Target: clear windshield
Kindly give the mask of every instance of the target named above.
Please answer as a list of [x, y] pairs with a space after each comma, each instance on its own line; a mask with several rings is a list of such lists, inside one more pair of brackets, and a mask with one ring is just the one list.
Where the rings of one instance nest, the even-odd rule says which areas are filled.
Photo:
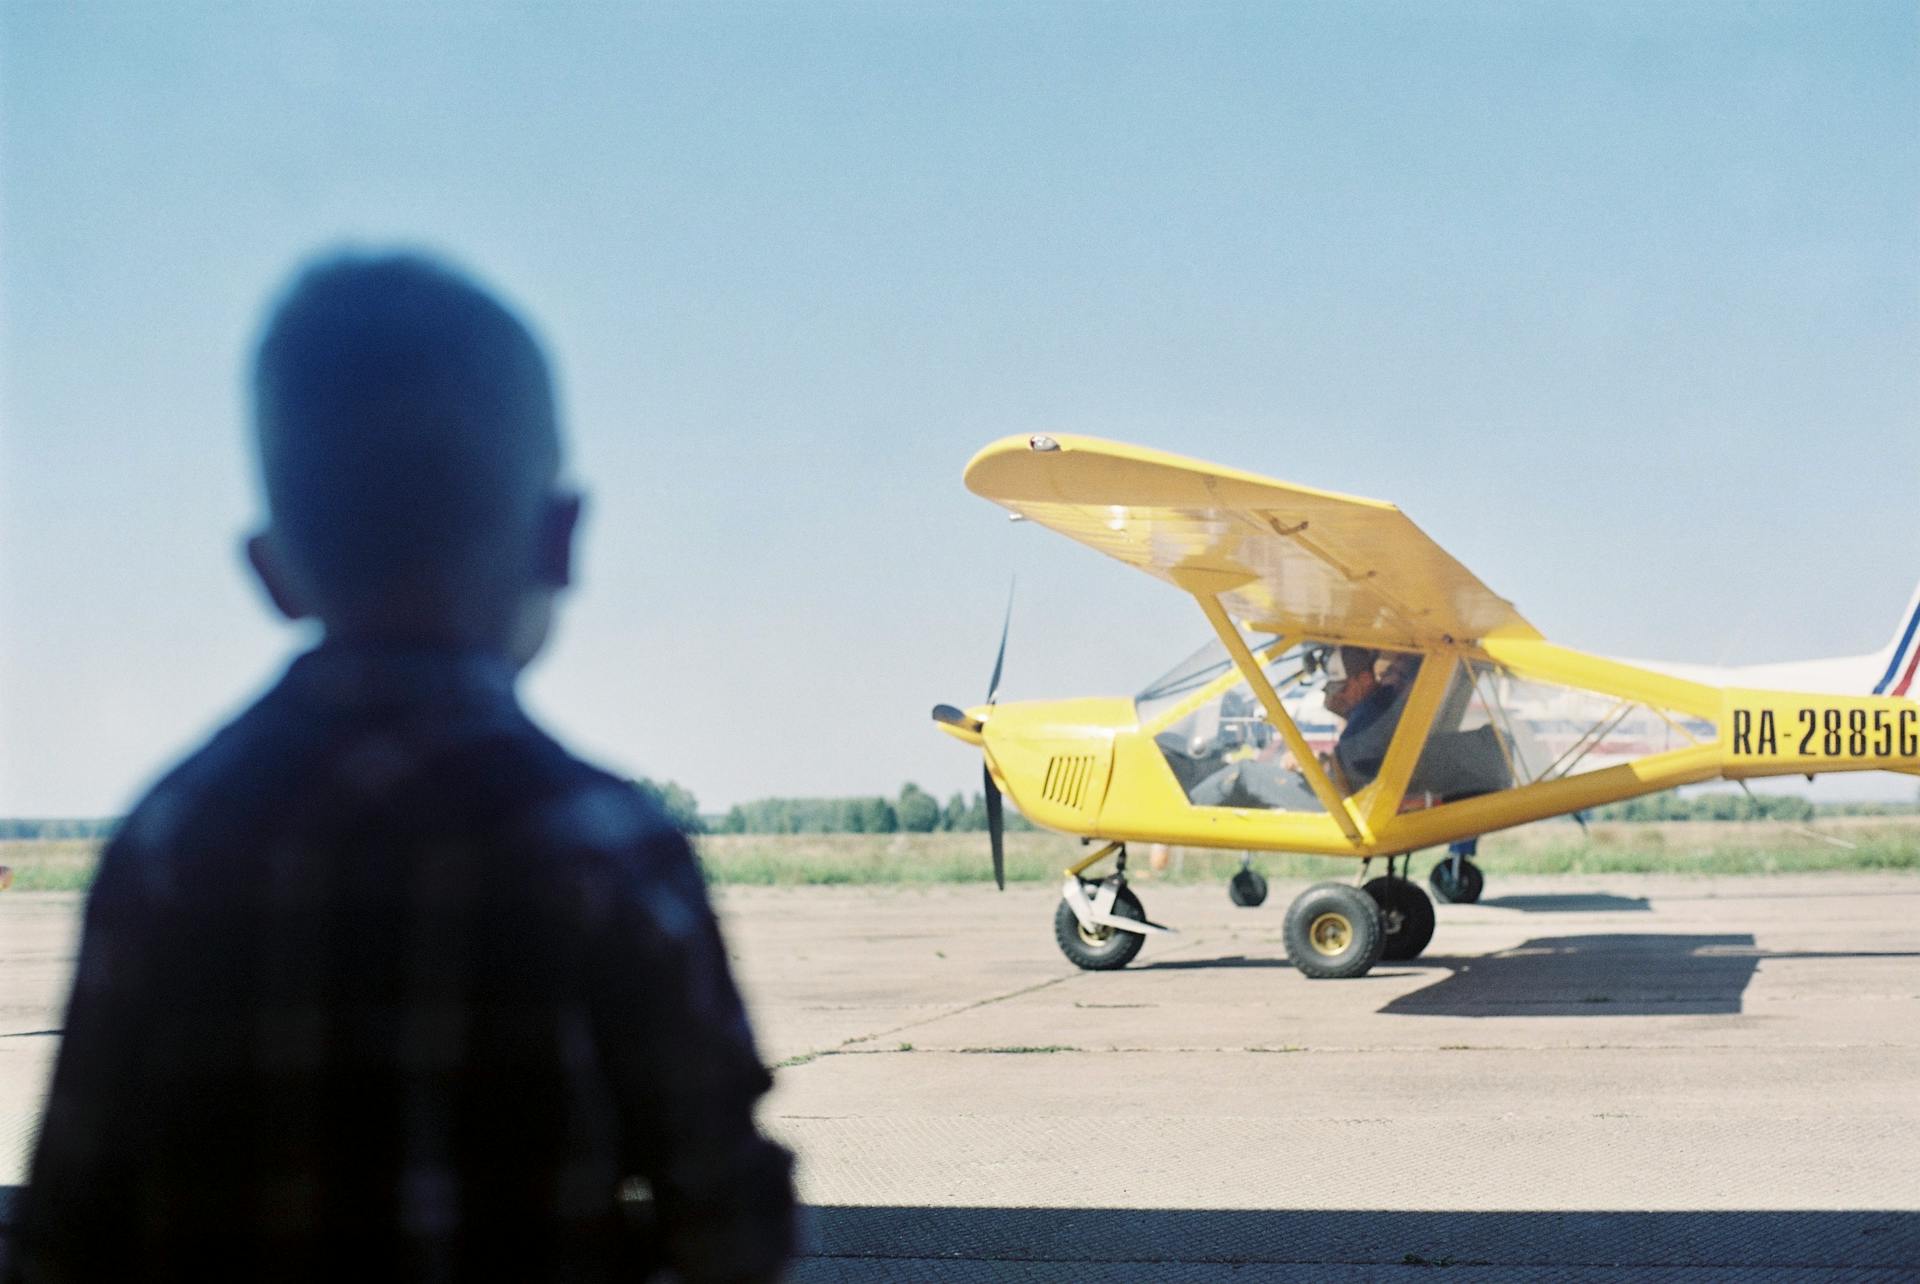
[[[1142, 723], [1152, 721], [1171, 706], [1229, 672], [1234, 666], [1223, 644], [1216, 638], [1204, 644], [1140, 692], [1134, 699]], [[1249, 638], [1249, 647], [1258, 654], [1278, 640], [1273, 634]]]
[[[1233, 672], [1231, 660], [1217, 642], [1194, 654], [1138, 697], [1142, 720], [1179, 714], [1155, 735], [1156, 745], [1187, 796], [1195, 805], [1317, 811], [1324, 809], [1248, 683], [1242, 678], [1201, 699], [1209, 685]], [[1304, 642], [1267, 654], [1279, 639], [1268, 637], [1253, 644], [1265, 674], [1312, 751], [1343, 793], [1363, 788], [1378, 770], [1420, 665], [1420, 656]], [[1365, 675], [1347, 685], [1348, 668]]]
[[[1515, 675], [1478, 659], [1470, 664], [1451, 660], [1452, 676], [1409, 779], [1401, 809], [1419, 808], [1608, 767], [1643, 756], [1713, 740], [1712, 724], [1671, 711]], [[1154, 738], [1168, 766], [1194, 805], [1320, 812], [1325, 810], [1246, 680], [1224, 682], [1235, 668], [1218, 640], [1196, 651], [1136, 697], [1143, 724], [1169, 718]], [[1268, 655], [1277, 638], [1249, 639], [1269, 681], [1338, 793], [1349, 794], [1368, 786], [1380, 772], [1423, 662], [1422, 656], [1308, 640]]]

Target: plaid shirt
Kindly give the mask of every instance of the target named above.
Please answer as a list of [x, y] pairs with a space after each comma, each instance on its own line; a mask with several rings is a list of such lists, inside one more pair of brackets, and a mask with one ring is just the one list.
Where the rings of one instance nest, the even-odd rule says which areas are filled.
[[756, 1132], [750, 1112], [771, 1081], [757, 1053], [687, 841], [633, 787], [573, 759], [520, 712], [506, 665], [482, 656], [328, 645], [299, 659], [275, 689], [152, 790], [105, 853], [90, 900], [64, 1037], [17, 1231], [14, 1279], [640, 1279], [664, 1265], [689, 1282], [775, 1277], [792, 1246], [790, 1156]]

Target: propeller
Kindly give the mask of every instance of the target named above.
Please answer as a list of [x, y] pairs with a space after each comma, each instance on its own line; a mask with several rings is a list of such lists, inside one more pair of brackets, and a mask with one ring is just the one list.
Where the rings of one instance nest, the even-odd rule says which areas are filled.
[[[983, 764], [983, 781], [993, 873], [998, 890], [1005, 890], [1004, 855], [1004, 817], [1002, 795], [994, 781], [990, 766]], [[1000, 687], [1009, 631], [1015, 585], [1010, 585], [1001, 638], [990, 680], [986, 703], [990, 708], [996, 703]]]
[[986, 702], [989, 708], [996, 703], [1001, 681], [1010, 625], [1011, 609], [1013, 602], [1014, 588], [1011, 584], [1003, 621], [1003, 629], [990, 681]]
[[989, 831], [992, 864], [995, 881], [999, 890], [1005, 890], [1003, 822], [1003, 807], [1001, 794], [993, 779], [991, 769], [983, 766], [983, 783]]

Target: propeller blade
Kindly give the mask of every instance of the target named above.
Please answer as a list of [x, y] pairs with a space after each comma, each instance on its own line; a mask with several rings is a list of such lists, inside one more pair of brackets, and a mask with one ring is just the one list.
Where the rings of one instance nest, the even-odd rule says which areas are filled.
[[1003, 621], [1003, 628], [998, 650], [990, 681], [986, 704], [992, 705], [996, 703], [1001, 680], [1007, 644], [1014, 593], [1014, 585], [1010, 584], [1009, 596]]
[[984, 791], [988, 822], [993, 871], [997, 888], [1005, 891], [1003, 820], [1003, 808], [1001, 794], [993, 779], [991, 769], [983, 769]]
[[932, 716], [934, 721], [953, 726], [969, 732], [978, 733], [984, 725], [980, 720], [969, 717], [961, 710], [947, 704], [940, 704], [933, 707]]

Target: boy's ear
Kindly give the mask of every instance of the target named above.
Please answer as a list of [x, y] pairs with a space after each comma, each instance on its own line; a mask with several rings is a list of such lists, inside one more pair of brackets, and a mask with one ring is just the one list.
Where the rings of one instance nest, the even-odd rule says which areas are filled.
[[276, 610], [288, 620], [300, 620], [313, 615], [312, 609], [305, 603], [279, 553], [270, 529], [252, 535], [245, 542], [245, 556]]
[[559, 492], [549, 498], [540, 519], [535, 552], [535, 580], [543, 586], [552, 589], [566, 588], [572, 584], [575, 538], [584, 503], [582, 495], [574, 492]]

